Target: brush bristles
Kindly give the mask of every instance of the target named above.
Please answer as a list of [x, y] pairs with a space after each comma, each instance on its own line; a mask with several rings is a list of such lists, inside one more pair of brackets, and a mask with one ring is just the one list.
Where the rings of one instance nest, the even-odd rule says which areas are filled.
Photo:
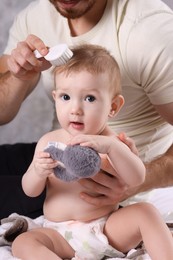
[[69, 49], [67, 49], [61, 56], [54, 60], [52, 60], [50, 61], [52, 65], [57, 66], [59, 66], [65, 64], [73, 55], [72, 51]]

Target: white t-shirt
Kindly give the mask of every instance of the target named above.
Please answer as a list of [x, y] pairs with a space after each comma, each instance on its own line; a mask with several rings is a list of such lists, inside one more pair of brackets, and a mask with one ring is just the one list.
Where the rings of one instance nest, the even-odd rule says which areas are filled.
[[[19, 41], [25, 40], [29, 34], [34, 34], [41, 38], [47, 46], [53, 46], [62, 43], [66, 43], [70, 46], [82, 43], [86, 43], [99, 44], [107, 48], [116, 59], [120, 67], [122, 78], [122, 88], [125, 99], [125, 105], [118, 116], [110, 122], [111, 126], [117, 133], [123, 131], [134, 139], [139, 150], [141, 158], [145, 161], [150, 161], [155, 157], [163, 153], [170, 147], [173, 142], [173, 127], [164, 121], [155, 110], [152, 104], [164, 104], [173, 102], [173, 13], [164, 3], [159, 0], [108, 0], [105, 11], [101, 19], [95, 27], [90, 31], [80, 36], [75, 37], [71, 37], [67, 19], [60, 15], [48, 0], [38, 0], [33, 2], [17, 16], [11, 29], [8, 44], [4, 53], [9, 54]], [[49, 97], [54, 86], [53, 79], [51, 73], [52, 68], [42, 73], [42, 77], [45, 89]], [[57, 119], [55, 114], [55, 119], [53, 123], [53, 128], [57, 127]]]

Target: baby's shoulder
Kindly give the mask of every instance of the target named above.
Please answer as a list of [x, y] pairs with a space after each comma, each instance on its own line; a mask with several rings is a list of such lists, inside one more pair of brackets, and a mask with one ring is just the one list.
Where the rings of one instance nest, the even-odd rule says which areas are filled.
[[101, 134], [101, 135], [106, 136], [112, 136], [117, 138], [117, 133], [110, 128], [110, 126], [106, 126], [102, 133]]
[[58, 129], [47, 133], [41, 137], [38, 143], [45, 146], [50, 142], [58, 142], [67, 143], [68, 139], [67, 135], [63, 129]]

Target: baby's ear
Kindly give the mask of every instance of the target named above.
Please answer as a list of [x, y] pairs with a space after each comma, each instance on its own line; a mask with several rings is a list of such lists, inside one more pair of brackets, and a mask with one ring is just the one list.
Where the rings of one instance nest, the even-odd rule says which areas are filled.
[[120, 110], [124, 104], [124, 99], [122, 95], [119, 95], [115, 96], [112, 100], [111, 109], [109, 115], [109, 117], [112, 117], [119, 113]]
[[124, 99], [122, 95], [119, 95], [115, 96], [112, 100], [111, 109], [109, 113], [109, 117], [112, 117], [119, 113], [120, 110], [124, 104]]

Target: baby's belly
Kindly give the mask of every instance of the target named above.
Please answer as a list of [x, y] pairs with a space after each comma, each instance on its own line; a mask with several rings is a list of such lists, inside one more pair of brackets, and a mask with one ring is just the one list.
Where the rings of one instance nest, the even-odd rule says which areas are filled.
[[65, 193], [66, 194], [60, 194], [57, 196], [49, 197], [45, 200], [44, 207], [44, 214], [47, 219], [51, 221], [60, 222], [71, 220], [85, 221], [89, 221], [106, 215], [111, 212], [115, 209], [115, 206], [108, 206], [99, 208], [92, 205], [83, 201], [80, 197], [75, 194], [70, 193], [70, 195]]

